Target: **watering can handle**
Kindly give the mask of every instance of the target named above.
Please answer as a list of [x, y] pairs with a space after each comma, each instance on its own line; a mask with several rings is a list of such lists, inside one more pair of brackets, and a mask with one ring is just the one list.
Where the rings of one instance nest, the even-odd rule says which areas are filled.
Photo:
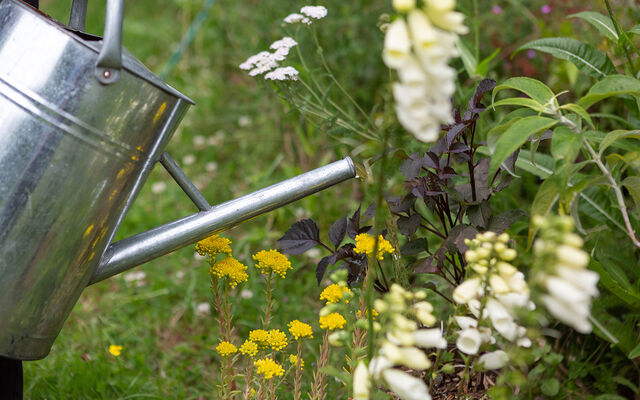
[[[98, 58], [95, 71], [95, 75], [97, 80], [104, 85], [108, 85], [116, 82], [119, 78], [120, 71], [122, 67], [122, 28], [124, 8], [124, 0], [107, 0], [107, 5], [103, 38], [103, 45]], [[74, 0], [74, 5], [77, 1], [86, 2], [86, 0]]]

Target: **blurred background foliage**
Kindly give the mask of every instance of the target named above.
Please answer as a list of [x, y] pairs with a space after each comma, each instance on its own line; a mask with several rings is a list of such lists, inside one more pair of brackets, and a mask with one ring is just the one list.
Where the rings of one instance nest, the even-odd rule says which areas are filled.
[[[193, 41], [165, 80], [195, 101], [167, 149], [213, 205], [226, 201], [351, 154], [359, 161], [375, 153], [375, 146], [320, 121], [312, 122], [287, 105], [268, 82], [248, 76], [236, 66], [284, 35], [281, 19], [306, 3], [270, 0], [215, 1]], [[120, 275], [86, 289], [47, 359], [25, 363], [25, 399], [213, 398], [220, 361], [213, 349], [218, 342], [216, 314], [197, 313], [199, 304], [210, 302], [208, 264], [188, 247], [137, 268], [146, 276], [137, 280]], [[482, 0], [476, 14], [471, 1], [459, 0], [459, 7], [468, 15], [478, 15], [467, 20], [472, 32], [462, 40], [481, 60], [500, 48], [500, 52], [488, 64], [488, 76], [500, 81], [512, 76], [531, 76], [545, 81], [556, 93], [572, 86], [572, 101], [590, 85], [590, 78], [579, 74], [571, 64], [540, 53], [522, 52], [512, 57], [512, 51], [530, 40], [550, 35], [598, 39], [597, 33], [583, 22], [565, 16], [587, 9], [607, 14], [601, 1]], [[389, 0], [317, 1], [329, 9], [329, 16], [316, 24], [322, 51], [337, 79], [368, 112], [385, 96], [390, 74], [380, 59], [383, 35], [379, 28], [392, 5]], [[353, 180], [252, 220], [226, 233], [239, 260], [252, 266], [249, 256], [262, 249], [277, 248], [276, 241], [294, 221], [313, 216], [324, 233], [334, 220], [373, 200], [366, 190], [369, 181]], [[142, 0], [125, 2], [124, 45], [155, 73], [162, 71], [193, 20], [208, 0], [167, 0], [163, 2]], [[162, 168], [155, 169], [117, 235], [120, 239], [198, 211]], [[313, 319], [320, 291], [315, 282], [314, 265], [323, 254], [308, 254], [291, 257], [295, 269], [278, 285], [273, 321], [284, 328], [290, 319]], [[243, 291], [235, 292], [237, 327], [241, 336], [259, 324], [262, 285], [253, 268], [249, 268], [250, 278]], [[537, 189], [538, 179], [526, 174], [491, 202], [496, 212], [516, 208], [526, 209]], [[455, 62], [461, 77], [455, 104], [464, 104], [480, 78], [468, 76], [460, 59]], [[105, 0], [89, 2], [88, 32], [101, 35]], [[636, 1], [613, 1], [622, 24], [630, 27], [640, 14]], [[41, 10], [66, 23], [71, 1], [41, 0]], [[310, 37], [299, 44], [314, 68], [320, 68]], [[425, 149], [405, 134], [393, 143], [414, 150]], [[402, 186], [401, 175], [387, 177], [389, 193]], [[122, 355], [116, 358], [107, 353], [110, 344], [123, 345]], [[526, 239], [526, 224], [512, 229]], [[496, 113], [486, 113], [487, 124], [501, 116]], [[349, 102], [338, 97], [340, 104], [350, 110]], [[312, 360], [317, 347], [306, 349]], [[543, 5], [551, 6], [549, 14], [542, 11]]]

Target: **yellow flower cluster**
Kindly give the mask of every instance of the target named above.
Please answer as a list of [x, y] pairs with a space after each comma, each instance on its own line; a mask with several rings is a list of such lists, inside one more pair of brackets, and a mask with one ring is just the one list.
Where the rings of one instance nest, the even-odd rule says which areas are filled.
[[231, 254], [232, 250], [230, 246], [231, 242], [228, 238], [223, 238], [216, 234], [209, 237], [198, 242], [195, 247], [195, 251], [202, 256], [209, 255], [212, 259], [217, 254]]
[[269, 346], [274, 350], [277, 351], [287, 346], [288, 340], [285, 333], [277, 329], [273, 329], [269, 331], [268, 342]]
[[252, 357], [256, 355], [258, 351], [258, 345], [250, 340], [246, 340], [243, 344], [239, 349], [240, 352], [244, 355], [246, 355]]
[[230, 286], [235, 288], [237, 284], [248, 281], [248, 276], [246, 272], [247, 266], [244, 265], [232, 256], [229, 256], [213, 263], [210, 269], [210, 274], [216, 276], [220, 279], [227, 277], [229, 278], [228, 283]]
[[[356, 236], [355, 240], [356, 246], [354, 249], [355, 252], [361, 254], [367, 254], [367, 256], [372, 256], [373, 254], [376, 243], [376, 239], [372, 236], [368, 234], [364, 233]], [[376, 256], [377, 259], [382, 260], [385, 253], [393, 253], [395, 250], [391, 244], [385, 239], [380, 234], [378, 237], [378, 246]]]
[[[296, 355], [292, 354], [290, 356], [290, 362], [293, 366], [297, 366], [298, 364], [298, 359]], [[300, 360], [300, 369], [304, 369], [304, 361], [301, 357]]]
[[290, 334], [297, 340], [300, 338], [308, 337], [313, 338], [312, 329], [310, 325], [302, 322], [298, 320], [292, 320], [288, 325]]
[[291, 264], [287, 257], [276, 250], [269, 250], [267, 251], [263, 250], [252, 256], [257, 263], [256, 266], [260, 272], [266, 275], [271, 271], [279, 275], [280, 277], [285, 278], [287, 270], [292, 269]]
[[[362, 318], [362, 314], [361, 310], [357, 310], [356, 312], [356, 316], [358, 319]], [[372, 315], [374, 319], [380, 314], [374, 309], [372, 311]], [[368, 318], [368, 310], [365, 314], [365, 317]]]
[[346, 321], [344, 317], [338, 313], [334, 312], [325, 316], [321, 316], [319, 319], [320, 328], [325, 329], [332, 331], [335, 329], [342, 329], [346, 323]]
[[[332, 284], [325, 288], [320, 295], [320, 300], [325, 300], [329, 303], [338, 303], [343, 297], [345, 293], [351, 294], [351, 290], [346, 287], [342, 287], [337, 284]], [[350, 302], [347, 298], [346, 303]]]
[[118, 345], [110, 345], [109, 347], [109, 351], [113, 356], [117, 357], [121, 354], [122, 348], [122, 346]]
[[222, 356], [225, 357], [231, 354], [233, 354], [237, 352], [237, 347], [231, 343], [227, 341], [225, 341], [218, 343], [220, 344], [216, 347], [216, 351]]
[[276, 362], [269, 358], [258, 360], [253, 363], [257, 368], [258, 374], [263, 374], [265, 379], [269, 380], [274, 376], [280, 376], [284, 375], [284, 369]]
[[253, 342], [262, 347], [267, 347], [269, 344], [269, 332], [265, 330], [261, 329], [256, 329], [258, 330], [254, 330], [250, 331], [249, 336], [249, 340]]

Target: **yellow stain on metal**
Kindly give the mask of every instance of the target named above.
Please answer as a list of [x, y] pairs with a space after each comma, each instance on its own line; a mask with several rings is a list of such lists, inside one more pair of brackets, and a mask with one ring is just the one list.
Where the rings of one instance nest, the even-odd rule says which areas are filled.
[[155, 124], [164, 113], [166, 109], [167, 103], [165, 102], [163, 102], [160, 106], [153, 119], [153, 123]]

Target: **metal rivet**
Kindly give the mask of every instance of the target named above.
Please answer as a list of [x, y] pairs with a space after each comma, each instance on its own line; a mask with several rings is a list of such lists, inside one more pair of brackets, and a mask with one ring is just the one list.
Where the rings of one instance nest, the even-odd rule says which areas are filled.
[[105, 79], [109, 79], [111, 76], [111, 71], [107, 70], [104, 70], [102, 74]]

